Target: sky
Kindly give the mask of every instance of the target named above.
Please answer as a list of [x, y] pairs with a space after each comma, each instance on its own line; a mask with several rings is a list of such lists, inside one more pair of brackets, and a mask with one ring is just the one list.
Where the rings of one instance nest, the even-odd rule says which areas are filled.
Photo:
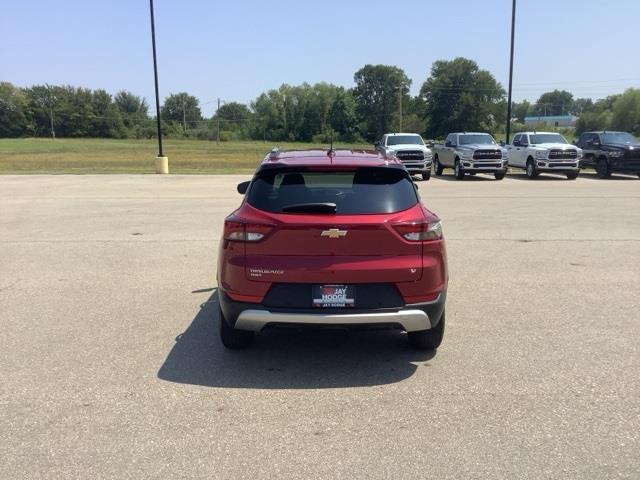
[[[511, 0], [400, 0], [392, 1], [365, 0], [283, 1], [155, 0], [156, 27], [161, 100], [171, 93], [186, 91], [199, 99], [205, 115], [214, 113], [216, 100], [249, 102], [265, 91], [285, 84], [327, 82], [351, 88], [354, 72], [366, 64], [387, 64], [401, 67], [412, 81], [412, 94], [416, 94], [428, 76], [433, 61], [464, 56], [475, 60], [483, 68], [489, 70], [506, 89], [508, 76]], [[57, 0], [0, 0], [0, 79], [22, 87], [44, 83], [103, 88], [112, 93], [125, 89], [145, 97], [153, 105], [153, 79], [148, 0]], [[601, 98], [640, 85], [640, 0], [518, 0], [517, 9], [513, 99], [535, 101], [541, 93], [557, 88], [571, 91], [577, 97]]]

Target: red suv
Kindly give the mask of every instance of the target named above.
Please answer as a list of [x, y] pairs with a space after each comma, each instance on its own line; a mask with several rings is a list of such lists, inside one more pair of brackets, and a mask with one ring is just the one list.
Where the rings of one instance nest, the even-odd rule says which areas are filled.
[[410, 343], [418, 348], [436, 349], [442, 341], [445, 321], [445, 304], [448, 276], [445, 244], [439, 218], [423, 206], [409, 174], [399, 160], [368, 151], [330, 150], [274, 151], [265, 158], [250, 181], [238, 184], [238, 192], [245, 195], [241, 206], [225, 219], [223, 238], [220, 243], [217, 278], [220, 309], [220, 333], [223, 344], [230, 349], [249, 346], [255, 333], [270, 326], [385, 326], [406, 331]]

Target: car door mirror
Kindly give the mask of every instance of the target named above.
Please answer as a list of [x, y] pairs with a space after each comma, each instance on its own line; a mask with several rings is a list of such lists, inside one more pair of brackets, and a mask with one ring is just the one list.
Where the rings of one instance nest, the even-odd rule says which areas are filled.
[[246, 181], [237, 185], [237, 191], [238, 193], [243, 195], [246, 193], [251, 182], [250, 181]]
[[503, 140], [502, 139], [499, 143], [500, 146], [504, 147], [505, 145], [505, 141]]
[[450, 141], [446, 141], [445, 143], [445, 147], [452, 147], [452, 143]]

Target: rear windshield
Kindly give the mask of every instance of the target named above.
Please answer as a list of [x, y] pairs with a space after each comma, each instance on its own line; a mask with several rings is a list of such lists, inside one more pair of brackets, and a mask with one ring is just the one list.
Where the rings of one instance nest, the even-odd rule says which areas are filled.
[[258, 173], [247, 194], [248, 203], [258, 209], [270, 212], [279, 213], [290, 211], [292, 206], [301, 206], [327, 203], [335, 204], [335, 215], [391, 213], [401, 211], [413, 206], [419, 201], [412, 181], [404, 170], [381, 167], [363, 167], [352, 170], [340, 171], [322, 171], [305, 169], [267, 170]]

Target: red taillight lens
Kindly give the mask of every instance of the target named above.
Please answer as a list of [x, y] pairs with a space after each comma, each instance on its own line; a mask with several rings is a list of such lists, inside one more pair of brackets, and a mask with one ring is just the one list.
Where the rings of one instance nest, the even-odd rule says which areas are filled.
[[272, 226], [268, 225], [245, 222], [234, 220], [226, 220], [224, 227], [224, 239], [226, 240], [244, 242], [256, 242], [262, 240], [273, 228]]
[[394, 227], [399, 234], [409, 241], [424, 241], [442, 239], [442, 228], [440, 220], [437, 220], [429, 223], [421, 221], [416, 222], [395, 224]]

